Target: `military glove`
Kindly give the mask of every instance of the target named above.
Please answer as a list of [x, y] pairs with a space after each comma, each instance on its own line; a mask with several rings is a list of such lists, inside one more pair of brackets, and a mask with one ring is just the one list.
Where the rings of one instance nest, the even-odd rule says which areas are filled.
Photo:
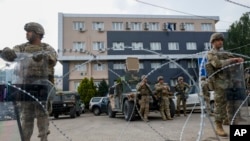
[[1, 55], [1, 56], [4, 60], [9, 61], [14, 61], [15, 58], [17, 58], [17, 56], [14, 50], [13, 50], [8, 47], [6, 47], [2, 50]]
[[32, 55], [34, 56], [32, 57], [34, 61], [38, 62], [42, 60], [44, 56], [43, 54], [34, 54], [36, 55]]

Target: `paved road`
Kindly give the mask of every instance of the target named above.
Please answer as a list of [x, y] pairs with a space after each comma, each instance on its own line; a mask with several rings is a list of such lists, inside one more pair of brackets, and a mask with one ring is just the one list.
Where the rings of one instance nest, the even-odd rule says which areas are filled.
[[[178, 117], [171, 121], [162, 121], [159, 112], [151, 112], [149, 117], [150, 122], [146, 123], [138, 119], [138, 120], [131, 122], [125, 122], [123, 115], [117, 115], [117, 118], [109, 118], [105, 113], [99, 116], [95, 116], [91, 113], [84, 113], [79, 117], [72, 119], [67, 116], [61, 117], [59, 119], [55, 119], [51, 116], [50, 127], [51, 133], [49, 136], [49, 141], [113, 141], [163, 141], [167, 140], [176, 141], [194, 141], [198, 140], [203, 141], [214, 141], [218, 140], [223, 141], [229, 141], [229, 137], [223, 138], [216, 138], [211, 124], [209, 118], [205, 117], [204, 120], [204, 125], [203, 132], [202, 136], [199, 136], [201, 125], [200, 123], [201, 119], [200, 113], [195, 113], [187, 117], [182, 116]], [[19, 141], [20, 139], [18, 132], [18, 129], [16, 125], [16, 121], [12, 120], [13, 121], [0, 121], [0, 140], [5, 139], [8, 141]], [[32, 138], [32, 141], [39, 141], [36, 125], [34, 131]], [[227, 132], [229, 132], [229, 126], [224, 126]], [[213, 122], [213, 117], [211, 119]]]

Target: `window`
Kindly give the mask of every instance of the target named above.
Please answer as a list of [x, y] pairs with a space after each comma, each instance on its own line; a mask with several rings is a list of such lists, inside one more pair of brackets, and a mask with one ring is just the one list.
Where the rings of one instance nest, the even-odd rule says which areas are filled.
[[189, 60], [188, 63], [188, 68], [196, 68], [196, 65], [198, 63], [193, 60]]
[[99, 89], [100, 82], [101, 81], [95, 81], [93, 82], [97, 89], [98, 87]]
[[159, 42], [151, 42], [150, 45], [150, 50], [161, 50], [161, 43]]
[[85, 50], [85, 43], [83, 42], [73, 42], [73, 50], [79, 51], [82, 50], [80, 49]]
[[76, 92], [78, 89], [79, 84], [80, 86], [80, 82], [74, 82], [74, 88]]
[[123, 30], [124, 28], [123, 27], [123, 23], [121, 22], [113, 22], [112, 25], [112, 30]]
[[77, 22], [73, 22], [73, 29], [76, 30], [80, 30], [80, 29], [84, 30], [85, 29], [85, 25], [84, 22], [75, 21]]
[[177, 42], [169, 42], [168, 45], [168, 49], [171, 50], [179, 50], [179, 43]]
[[205, 42], [204, 45], [204, 50], [210, 50], [211, 48], [211, 43], [207, 42]]
[[139, 69], [144, 69], [144, 64], [143, 63], [139, 63]]
[[170, 85], [173, 86], [175, 86], [177, 83], [177, 79], [171, 79], [170, 81]]
[[94, 66], [94, 70], [97, 71], [101, 71], [105, 70], [105, 64], [97, 63], [95, 63]]
[[201, 30], [204, 31], [212, 31], [212, 24], [210, 23], [202, 23], [201, 26]]
[[194, 24], [192, 23], [185, 23], [185, 30], [188, 31], [194, 31]]
[[86, 64], [77, 64], [75, 65], [76, 71], [86, 71], [87, 69], [87, 68]]
[[154, 69], [160, 68], [161, 67], [161, 63], [159, 62], [152, 62], [151, 64], [151, 68]]
[[93, 50], [103, 50], [104, 48], [104, 42], [93, 42]]
[[169, 64], [169, 68], [178, 68], [177, 64], [173, 62], [170, 62]]
[[117, 69], [122, 70], [120, 69], [124, 70], [125, 69], [125, 65], [124, 62], [118, 62], [113, 64], [113, 69], [115, 70], [119, 70]]
[[124, 43], [125, 42], [113, 42], [112, 45], [113, 43], [112, 48], [114, 50], [124, 50], [124, 46], [125, 48]]
[[131, 22], [131, 30], [138, 30], [136, 31], [141, 30], [142, 30], [142, 26], [140, 22]]
[[93, 22], [92, 29], [94, 30], [98, 30], [102, 29], [103, 31], [104, 27], [104, 23], [102, 22]]
[[174, 31], [176, 30], [176, 23], [164, 23], [163, 27], [164, 26], [163, 28], [165, 29], [163, 30]]
[[143, 50], [143, 43], [141, 42], [132, 42], [132, 50]]
[[186, 45], [187, 50], [197, 50], [197, 46], [195, 42], [187, 42]]
[[159, 23], [155, 22], [149, 22], [148, 28], [150, 29], [148, 30], [153, 30], [157, 31], [160, 30]]

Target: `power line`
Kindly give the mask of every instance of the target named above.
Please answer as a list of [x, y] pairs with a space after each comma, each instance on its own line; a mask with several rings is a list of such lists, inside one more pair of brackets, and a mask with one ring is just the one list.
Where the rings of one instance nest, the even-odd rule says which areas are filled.
[[229, 0], [224, 0], [227, 2], [228, 2], [241, 6], [246, 8], [250, 8], [250, 6], [249, 6], [242, 4]]
[[[169, 8], [161, 6], [146, 2], [139, 0], [134, 0], [136, 1], [143, 4], [149, 5], [154, 7], [161, 8], [167, 10], [173, 11], [179, 13], [187, 15], [189, 15], [202, 18], [211, 20], [215, 20], [213, 19], [211, 19], [207, 17], [193, 14], [191, 13], [181, 11]], [[226, 21], [221, 21], [220, 19], [220, 22], [232, 23], [234, 22]]]

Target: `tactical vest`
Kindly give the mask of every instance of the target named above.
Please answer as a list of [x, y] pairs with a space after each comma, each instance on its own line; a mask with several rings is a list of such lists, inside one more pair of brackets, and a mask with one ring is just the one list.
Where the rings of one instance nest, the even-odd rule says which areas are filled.
[[[31, 83], [36, 80], [43, 79], [49, 79], [53, 84], [54, 82], [54, 66], [50, 65], [48, 56], [45, 55], [41, 61], [37, 62], [32, 59], [32, 57], [29, 57], [24, 59], [20, 61], [16, 69], [16, 73], [24, 83]], [[43, 52], [43, 51], [48, 54], [48, 48], [50, 47], [48, 44], [42, 43], [41, 46], [36, 45], [32, 45], [28, 43], [25, 43], [14, 47], [13, 50], [17, 52], [34, 55], [35, 54], [39, 52]], [[56, 56], [56, 52], [54, 55], [52, 51], [51, 54]]]

